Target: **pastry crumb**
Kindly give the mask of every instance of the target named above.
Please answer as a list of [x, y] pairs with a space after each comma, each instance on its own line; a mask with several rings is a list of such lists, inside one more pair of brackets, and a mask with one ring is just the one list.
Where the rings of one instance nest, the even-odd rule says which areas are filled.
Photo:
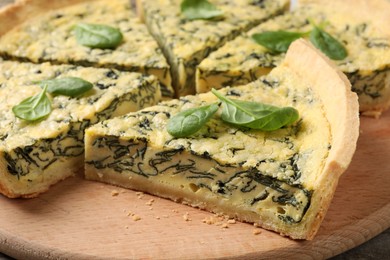
[[119, 195], [119, 191], [117, 190], [112, 190], [111, 192], [111, 196], [118, 196]]
[[210, 225], [212, 224], [211, 220], [208, 218], [204, 218], [202, 221], [202, 222], [207, 224]]
[[207, 224], [210, 225], [214, 224], [216, 223], [216, 219], [212, 216], [210, 217], [204, 218], [202, 221], [202, 222]]
[[253, 226], [257, 228], [258, 227], [260, 227], [258, 223], [253, 223]]
[[210, 225], [220, 226], [223, 229], [228, 229], [230, 224], [235, 224], [237, 223], [235, 219], [229, 217], [229, 216], [221, 214], [222, 213], [217, 213], [212, 216], [204, 218], [202, 221], [204, 223]]
[[226, 222], [229, 224], [235, 224], [236, 222], [236, 220], [234, 219], [230, 219]]
[[152, 206], [152, 205], [154, 201], [154, 199], [150, 199], [149, 201], [145, 203], [146, 205], [151, 206]]
[[256, 235], [262, 234], [260, 233], [262, 232], [261, 229], [257, 228], [253, 230], [253, 234]]
[[183, 219], [186, 221], [191, 221], [191, 219], [189, 217], [189, 213], [187, 212], [183, 215]]
[[142, 199], [144, 195], [144, 193], [142, 192], [136, 192], [137, 197], [138, 199]]
[[137, 215], [133, 215], [132, 218], [134, 221], [138, 221], [141, 220], [141, 217]]

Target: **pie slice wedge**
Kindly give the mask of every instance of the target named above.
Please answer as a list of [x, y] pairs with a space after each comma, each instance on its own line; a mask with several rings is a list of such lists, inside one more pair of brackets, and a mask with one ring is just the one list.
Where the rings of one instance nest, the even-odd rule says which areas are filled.
[[299, 121], [275, 131], [250, 130], [225, 123], [221, 120], [219, 111], [197, 132], [187, 137], [177, 138], [170, 135], [166, 129], [168, 120], [179, 112], [188, 109], [218, 102], [216, 96], [211, 93], [183, 97], [96, 124], [86, 130], [85, 178], [146, 192], [216, 213], [221, 213], [245, 222], [254, 222], [265, 228], [295, 239], [312, 239], [316, 234], [329, 206], [340, 176], [347, 168], [355, 151], [359, 130], [358, 102], [356, 94], [351, 92], [348, 80], [326, 57], [304, 40], [298, 40], [292, 44], [283, 62], [268, 75], [248, 85], [221, 89], [221, 93], [233, 99], [266, 103], [281, 107], [292, 106], [299, 111]]
[[[114, 69], [90, 68], [66, 65], [59, 65], [22, 63], [10, 61], [0, 61], [0, 193], [11, 198], [23, 197], [28, 198], [35, 197], [39, 194], [46, 191], [53, 184], [74, 174], [82, 168], [84, 157], [84, 129], [99, 121], [140, 109], [155, 104], [160, 101], [161, 95], [159, 84], [155, 77], [131, 72], [122, 72]], [[76, 77], [92, 83], [93, 88], [82, 94], [72, 97], [61, 95], [47, 94], [51, 104], [51, 114], [39, 120], [28, 120], [17, 118], [12, 108], [26, 99], [42, 93], [42, 89], [39, 83], [43, 80], [65, 79], [63, 78]]]

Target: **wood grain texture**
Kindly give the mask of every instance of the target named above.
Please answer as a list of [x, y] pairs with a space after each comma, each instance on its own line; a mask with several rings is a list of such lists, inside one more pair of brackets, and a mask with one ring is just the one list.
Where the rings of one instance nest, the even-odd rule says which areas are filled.
[[[91, 259], [130, 259], [134, 258], [157, 259], [243, 258], [252, 259], [323, 259], [339, 254], [364, 242], [390, 227], [390, 110], [379, 119], [361, 118], [361, 133], [358, 144], [358, 148], [351, 165], [341, 179], [331, 206], [318, 234], [313, 241], [294, 241], [263, 229], [259, 235], [252, 234], [255, 228], [251, 225], [243, 223], [229, 224], [227, 229], [217, 225], [204, 224], [202, 220], [214, 216], [213, 214], [152, 196], [99, 183], [86, 181], [79, 177], [74, 177], [56, 185], [48, 192], [38, 198], [29, 200], [11, 200], [0, 196], [0, 251], [17, 258], [30, 259]], [[133, 220], [132, 214], [141, 217], [138, 221]], [[113, 190], [120, 192], [116, 197], [111, 194]]]

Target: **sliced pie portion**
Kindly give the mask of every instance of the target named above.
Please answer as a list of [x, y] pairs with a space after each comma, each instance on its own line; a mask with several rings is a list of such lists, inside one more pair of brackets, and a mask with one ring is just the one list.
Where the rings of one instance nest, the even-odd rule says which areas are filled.
[[[84, 128], [99, 121], [140, 109], [144, 107], [156, 104], [160, 99], [161, 95], [158, 81], [154, 76], [145, 76], [139, 73], [123, 72], [111, 69], [105, 69], [89, 68], [65, 65], [59, 66], [53, 66], [47, 63], [39, 65], [6, 61], [0, 63], [0, 193], [12, 198], [21, 197], [34, 197], [47, 190], [49, 186], [73, 174], [83, 165], [84, 155]], [[30, 121], [17, 118], [13, 112], [12, 108], [28, 98], [42, 92], [42, 88], [37, 83], [43, 80], [65, 78], [74, 77], [83, 79], [93, 84], [93, 88], [80, 96], [72, 97], [61, 95], [48, 95], [51, 102], [52, 111], [48, 116], [40, 120]]]
[[284, 61], [267, 76], [245, 86], [220, 89], [222, 93], [233, 99], [260, 102], [282, 107], [291, 106], [299, 111], [300, 119], [291, 125], [271, 132], [239, 128], [223, 122], [217, 112], [197, 133], [185, 138], [175, 138], [166, 131], [167, 121], [180, 111], [217, 102], [217, 98], [211, 93], [183, 97], [97, 124], [86, 130], [86, 153], [85, 170], [86, 178], [142, 191], [214, 212], [226, 214], [239, 220], [258, 223], [263, 227], [297, 239], [312, 239], [316, 233], [331, 201], [340, 176], [348, 166], [355, 150], [359, 125], [357, 95], [351, 91], [349, 81], [325, 57], [304, 40], [299, 40], [292, 45]]
[[310, 32], [313, 28], [312, 23], [322, 26], [324, 30], [340, 41], [347, 48], [348, 56], [342, 60], [334, 61], [347, 76], [352, 84], [352, 88], [359, 96], [360, 110], [366, 113], [377, 115], [390, 106], [390, 2], [382, 0], [366, 1], [362, 0], [356, 1], [337, 1], [310, 0], [300, 1], [301, 5], [297, 10], [283, 14], [256, 27], [247, 33], [227, 43], [217, 51], [213, 53], [198, 66], [196, 76], [197, 92], [205, 92], [213, 88], [219, 88], [227, 86], [235, 86], [248, 83], [267, 73], [282, 61], [284, 54], [277, 54], [256, 43], [251, 37], [255, 34], [270, 31], [284, 30], [290, 32]]
[[[19, 2], [0, 12], [0, 55], [5, 58], [38, 63], [46, 61], [57, 64], [71, 64], [96, 67], [113, 68], [120, 70], [140, 72], [156, 76], [161, 83], [163, 96], [171, 98], [174, 94], [168, 65], [157, 43], [148, 32], [145, 25], [138, 19], [133, 11], [128, 0], [120, 0], [110, 1], [102, 0], [98, 1], [64, 0], [57, 1], [45, 0], [28, 0]], [[84, 46], [77, 42], [73, 28], [80, 23], [106, 25], [120, 30], [124, 38], [118, 47], [110, 49], [93, 48]], [[103, 32], [98, 33], [103, 33], [102, 37], [111, 37]], [[90, 37], [97, 36], [91, 32]]]
[[171, 71], [173, 83], [177, 96], [181, 96], [195, 93], [195, 71], [198, 64], [213, 51], [235, 37], [240, 33], [248, 30], [263, 21], [283, 11], [287, 8], [289, 1], [283, 0], [259, 0], [250, 1], [232, 0], [228, 1], [222, 0], [213, 0], [209, 1], [216, 6], [215, 7], [223, 12], [223, 16], [218, 19], [204, 20], [191, 20], [186, 18], [181, 12], [180, 6], [181, 0], [159, 0], [155, 1], [147, 0], [137, 0], [137, 7], [149, 30], [158, 42], [164, 53], [171, 67]]

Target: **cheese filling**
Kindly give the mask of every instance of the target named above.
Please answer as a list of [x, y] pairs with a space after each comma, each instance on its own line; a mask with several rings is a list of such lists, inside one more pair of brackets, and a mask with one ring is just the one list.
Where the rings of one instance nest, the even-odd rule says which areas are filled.
[[[272, 167], [270, 162], [266, 160], [259, 163], [259, 167], [245, 168], [232, 165], [219, 163], [206, 154], [198, 155], [184, 148], [174, 149], [160, 149], [153, 147], [148, 147], [148, 142], [142, 139], [132, 140], [125, 140], [112, 136], [95, 138], [93, 145], [102, 160], [94, 160], [86, 162], [99, 170], [108, 168], [120, 174], [126, 174], [139, 176], [173, 189], [181, 190], [185, 193], [195, 193], [199, 196], [209, 197], [213, 196], [226, 201], [233, 207], [249, 207], [254, 212], [277, 217], [288, 224], [299, 223], [310, 204], [311, 191], [306, 190], [300, 184], [295, 185], [263, 174], [258, 168]], [[292, 179], [299, 179], [300, 174], [293, 157], [289, 162], [278, 166], [287, 171], [289, 167], [296, 170]]]

